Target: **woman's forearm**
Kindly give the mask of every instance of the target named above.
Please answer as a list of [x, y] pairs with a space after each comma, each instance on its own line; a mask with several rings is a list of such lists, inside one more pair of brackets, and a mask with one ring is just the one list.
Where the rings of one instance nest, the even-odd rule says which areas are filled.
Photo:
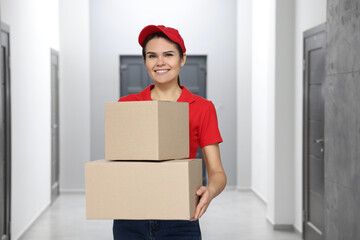
[[220, 171], [212, 173], [208, 176], [208, 186], [211, 196], [211, 198], [214, 198], [222, 192], [226, 185], [227, 180], [226, 175], [223, 171]]

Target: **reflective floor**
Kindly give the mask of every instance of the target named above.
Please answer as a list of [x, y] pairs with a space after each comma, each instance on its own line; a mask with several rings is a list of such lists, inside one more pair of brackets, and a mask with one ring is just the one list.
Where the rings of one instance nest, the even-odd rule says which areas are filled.
[[[241, 192], [234, 190], [226, 190], [219, 196], [213, 200], [206, 213], [200, 220], [202, 235], [204, 240], [300, 240], [301, 238], [298, 234], [286, 232], [273, 231], [271, 225], [266, 221], [265, 214], [265, 205], [251, 192]], [[19, 240], [112, 240], [112, 221], [108, 220], [85, 220], [85, 194], [62, 194], [40, 217]]]

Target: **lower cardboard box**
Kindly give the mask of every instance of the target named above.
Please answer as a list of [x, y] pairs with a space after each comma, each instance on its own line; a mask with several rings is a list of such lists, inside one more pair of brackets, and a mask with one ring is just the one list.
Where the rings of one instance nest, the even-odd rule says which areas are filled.
[[87, 219], [147, 219], [180, 220], [189, 220], [194, 216], [195, 208], [198, 201], [196, 194], [196, 190], [202, 186], [202, 159], [178, 159], [158, 162], [140, 161], [118, 161], [100, 160], [89, 162], [85, 164], [86, 204], [86, 215]]

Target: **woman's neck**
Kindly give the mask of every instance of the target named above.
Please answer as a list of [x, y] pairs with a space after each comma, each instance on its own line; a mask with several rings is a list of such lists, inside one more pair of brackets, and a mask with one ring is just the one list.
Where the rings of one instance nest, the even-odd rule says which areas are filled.
[[167, 101], [178, 101], [176, 100], [180, 97], [182, 90], [176, 80], [175, 84], [172, 82], [164, 84], [160, 84], [154, 83], [155, 86], [154, 87], [151, 91], [151, 96], [152, 100]]

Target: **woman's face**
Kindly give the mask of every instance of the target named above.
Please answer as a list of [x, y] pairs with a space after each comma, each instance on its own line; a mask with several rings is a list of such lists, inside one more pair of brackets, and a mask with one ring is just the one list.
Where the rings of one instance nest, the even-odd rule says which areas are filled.
[[169, 83], [173, 81], [177, 82], [178, 76], [181, 68], [185, 63], [186, 57], [185, 53], [182, 59], [180, 56], [180, 54], [176, 46], [176, 44], [164, 38], [159, 37], [151, 39], [146, 45], [145, 58], [145, 65], [149, 74], [149, 76], [153, 79], [155, 83]]

